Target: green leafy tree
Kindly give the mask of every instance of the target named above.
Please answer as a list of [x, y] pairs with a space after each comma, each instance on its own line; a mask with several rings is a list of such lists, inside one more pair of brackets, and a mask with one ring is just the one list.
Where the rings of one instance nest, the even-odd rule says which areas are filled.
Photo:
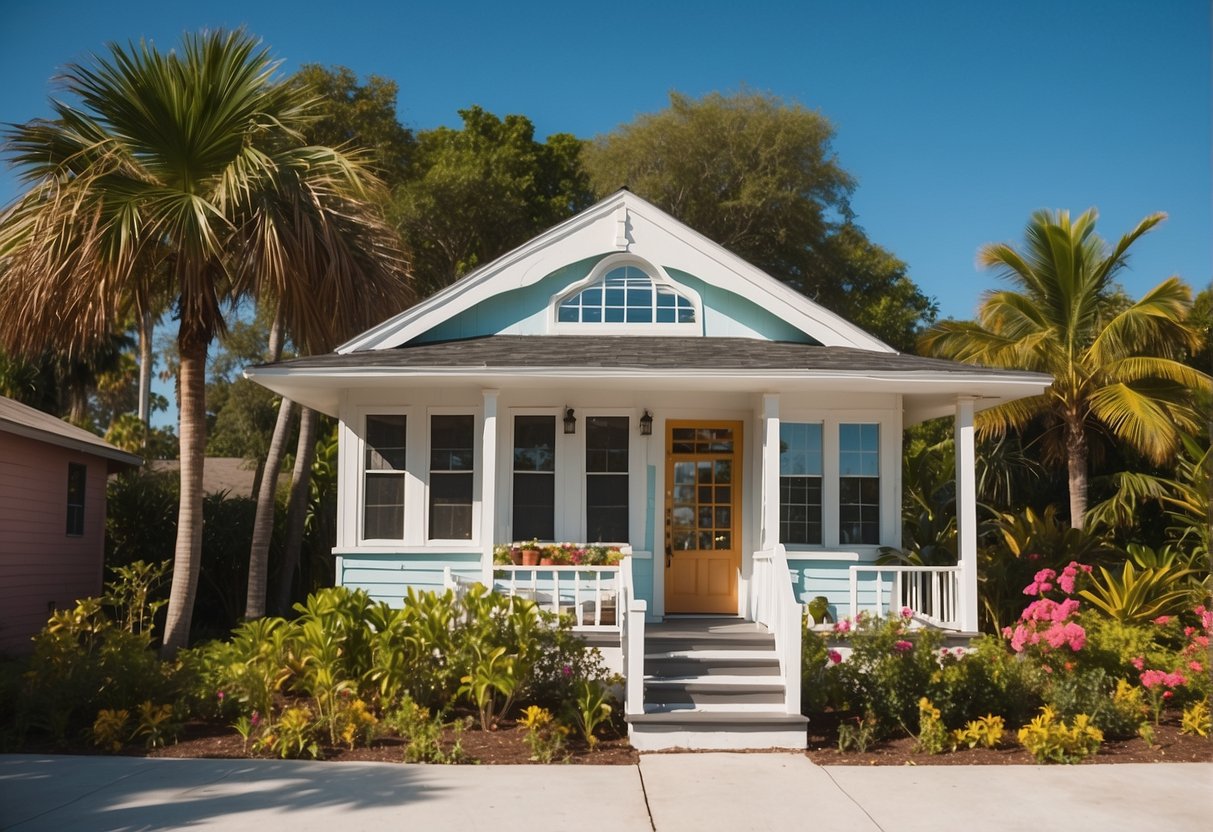
[[318, 103], [322, 116], [306, 127], [303, 133], [311, 144], [349, 149], [369, 153], [372, 164], [387, 185], [393, 187], [404, 181], [408, 175], [415, 144], [411, 131], [400, 124], [396, 116], [398, 85], [394, 81], [375, 75], [369, 75], [361, 85], [355, 73], [343, 66], [326, 67], [316, 64], [305, 64], [291, 77], [293, 81], [320, 99]]
[[[315, 101], [297, 86], [278, 82], [268, 52], [243, 31], [186, 35], [179, 51], [163, 54], [150, 44], [110, 45], [107, 55], [67, 67], [62, 76], [66, 101], [52, 100], [55, 117], [8, 128], [5, 147], [28, 188], [0, 218], [0, 258], [8, 259], [0, 281], [0, 295], [14, 300], [0, 306], [0, 346], [21, 355], [49, 344], [74, 356], [114, 331], [132, 300], [170, 290], [177, 320], [178, 397], [181, 481], [173, 577], [164, 646], [170, 655], [187, 643], [197, 587], [202, 530], [202, 467], [205, 444], [205, 368], [209, 345], [226, 327], [225, 304], [245, 298], [275, 303], [293, 336], [314, 345], [333, 342], [346, 329], [369, 323], [387, 308], [402, 308], [410, 295], [404, 263], [395, 238], [370, 205], [379, 181], [357, 160], [331, 148], [304, 144], [302, 132], [316, 117]], [[166, 245], [171, 252], [167, 269], [149, 268], [163, 256]]]
[[869, 239], [854, 222], [850, 201], [856, 180], [840, 166], [831, 147], [835, 129], [824, 115], [770, 95], [744, 91], [730, 95], [714, 93], [697, 100], [672, 92], [668, 109], [645, 115], [595, 140], [585, 151], [585, 165], [596, 193], [601, 197], [625, 186], [780, 280], [901, 349], [912, 349], [917, 332], [936, 318], [937, 306], [907, 277], [905, 264]]
[[1070, 524], [1082, 529], [1087, 509], [1088, 461], [1092, 442], [1103, 434], [1128, 445], [1156, 464], [1174, 457], [1184, 438], [1202, 427], [1193, 394], [1211, 389], [1209, 376], [1183, 363], [1184, 357], [1201, 346], [1201, 335], [1186, 321], [1191, 291], [1175, 276], [1158, 284], [1136, 302], [1124, 297], [1113, 282], [1134, 242], [1164, 219], [1162, 213], [1149, 216], [1111, 248], [1095, 232], [1096, 212], [1090, 209], [1072, 222], [1068, 211], [1034, 213], [1027, 227], [1022, 251], [1004, 243], [983, 246], [978, 262], [997, 270], [1014, 288], [986, 293], [975, 322], [944, 321], [922, 336], [922, 347], [930, 354], [989, 366], [1039, 371], [1053, 375], [1053, 384], [1041, 395], [1001, 405], [980, 414], [979, 428], [990, 436], [1023, 429], [1038, 418], [1045, 423], [1041, 439], [1048, 458], [1064, 462], [1068, 471]]
[[394, 192], [392, 217], [408, 245], [418, 283], [425, 295], [438, 290], [474, 268], [488, 262], [589, 205], [592, 198], [580, 161], [582, 142], [569, 134], [554, 134], [542, 143], [535, 141], [533, 123], [522, 115], [507, 115], [504, 120], [475, 106], [460, 112], [463, 129], [440, 128], [418, 134], [414, 176]]

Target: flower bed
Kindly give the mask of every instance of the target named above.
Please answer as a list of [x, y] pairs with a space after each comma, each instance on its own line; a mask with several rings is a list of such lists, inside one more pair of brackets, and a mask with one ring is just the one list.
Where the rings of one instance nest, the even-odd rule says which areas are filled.
[[1018, 746], [1038, 762], [1076, 762], [1099, 752], [1106, 742], [1140, 742], [1148, 751], [1160, 747], [1160, 736], [1207, 749], [1210, 745], [1208, 648], [1213, 615], [1202, 603], [1177, 615], [1162, 615], [1145, 622], [1121, 621], [1082, 605], [1093, 594], [1084, 588], [1093, 570], [1075, 562], [1060, 570], [1040, 569], [1023, 592], [1031, 599], [1017, 621], [999, 636], [982, 636], [966, 648], [945, 648], [940, 632], [911, 628], [911, 610], [891, 620], [861, 616], [837, 622], [832, 633], [822, 635], [806, 626], [804, 637], [804, 710], [813, 722], [839, 725], [834, 740], [840, 750], [861, 753], [905, 737], [920, 753], [941, 753], [984, 744], [991, 752]]

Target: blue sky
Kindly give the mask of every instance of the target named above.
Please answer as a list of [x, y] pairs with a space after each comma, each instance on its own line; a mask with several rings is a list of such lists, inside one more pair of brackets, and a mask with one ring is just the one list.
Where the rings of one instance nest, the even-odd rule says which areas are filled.
[[[694, 96], [748, 86], [817, 108], [834, 122], [839, 162], [860, 181], [852, 203], [869, 235], [908, 263], [912, 278], [939, 301], [943, 316], [972, 317], [982, 291], [997, 282], [974, 265], [975, 252], [985, 241], [1018, 240], [1031, 211], [1039, 208], [1100, 209], [1102, 235], [1116, 238], [1149, 212], [1167, 211], [1171, 219], [1137, 245], [1124, 284], [1135, 295], [1175, 273], [1200, 290], [1211, 277], [1210, 138], [1210, 4], [1204, 0], [1180, 0], [1151, 4], [1119, 0], [1001, 2], [849, 1], [642, 4], [365, 2], [98, 2], [5, 0], [0, 27], [0, 122], [19, 122], [47, 114], [52, 77], [63, 64], [84, 59], [109, 41], [148, 38], [167, 49], [184, 31], [242, 24], [269, 45], [287, 73], [303, 62], [346, 65], [361, 75], [375, 73], [398, 81], [400, 120], [415, 129], [458, 124], [457, 110], [476, 103], [497, 114], [527, 114], [541, 136], [562, 130], [588, 138], [664, 106], [672, 89]], [[17, 184], [9, 173], [0, 174], [0, 202], [13, 198]]]

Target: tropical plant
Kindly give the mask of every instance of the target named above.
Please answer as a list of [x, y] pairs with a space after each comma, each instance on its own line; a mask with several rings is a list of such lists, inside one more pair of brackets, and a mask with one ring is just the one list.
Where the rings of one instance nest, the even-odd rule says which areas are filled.
[[1047, 706], [1042, 708], [1040, 714], [1018, 732], [1019, 742], [1031, 753], [1038, 763], [1076, 763], [1097, 753], [1103, 739], [1103, 733], [1091, 724], [1088, 715], [1079, 714], [1070, 725], [1058, 719], [1054, 711]]
[[1071, 525], [1080, 529], [1086, 521], [1088, 462], [1094, 439], [1102, 431], [1158, 463], [1175, 455], [1185, 434], [1195, 434], [1202, 422], [1192, 393], [1212, 389], [1209, 376], [1185, 364], [1183, 359], [1202, 344], [1200, 333], [1186, 322], [1191, 290], [1176, 277], [1166, 279], [1133, 303], [1118, 294], [1115, 281], [1133, 243], [1164, 219], [1164, 214], [1150, 215], [1111, 248], [1095, 233], [1096, 212], [1090, 209], [1072, 222], [1068, 211], [1034, 213], [1025, 231], [1026, 243], [1022, 251], [1008, 244], [989, 244], [980, 251], [979, 262], [1009, 280], [1015, 288], [986, 293], [976, 322], [943, 321], [924, 334], [919, 343], [927, 353], [972, 363], [1049, 373], [1054, 381], [1043, 394], [1000, 405], [982, 413], [977, 424], [983, 435], [1001, 435], [1042, 418], [1046, 429], [1042, 439], [1047, 456], [1066, 463], [1069, 481]]
[[205, 445], [205, 366], [209, 343], [226, 328], [224, 305], [245, 298], [277, 304], [288, 332], [301, 347], [322, 348], [386, 310], [401, 308], [409, 298], [404, 261], [395, 238], [367, 200], [379, 185], [358, 157], [330, 148], [306, 146], [301, 133], [317, 112], [307, 91], [274, 79], [275, 64], [253, 38], [241, 31], [186, 35], [179, 51], [163, 54], [149, 44], [114, 45], [87, 64], [70, 64], [61, 76], [67, 96], [51, 103], [57, 117], [8, 128], [5, 147], [28, 188], [0, 217], [0, 255], [7, 263], [0, 281], [0, 347], [17, 354], [31, 354], [50, 344], [71, 356], [113, 333], [134, 298], [152, 299], [168, 286], [178, 322], [181, 484], [173, 578], [164, 647], [171, 655], [188, 642], [201, 553], [202, 462]]
[[1119, 577], [1104, 567], [1100, 567], [1098, 576], [1092, 574], [1089, 587], [1078, 593], [1106, 615], [1119, 621], [1143, 623], [1164, 615], [1175, 615], [1187, 609], [1194, 596], [1193, 571], [1181, 566], [1170, 566], [1137, 568], [1131, 560], [1123, 564]]
[[1111, 479], [1115, 491], [1109, 498], [1092, 508], [1088, 515], [1090, 522], [1116, 526], [1129, 527], [1135, 523], [1141, 508], [1150, 503], [1160, 504], [1171, 523], [1167, 531], [1170, 540], [1187, 554], [1190, 563], [1208, 562], [1212, 532], [1210, 523], [1208, 485], [1213, 471], [1213, 449], [1203, 446], [1194, 437], [1183, 437], [1180, 452], [1174, 461], [1174, 473], [1172, 477], [1144, 472], [1126, 471], [1115, 474]]

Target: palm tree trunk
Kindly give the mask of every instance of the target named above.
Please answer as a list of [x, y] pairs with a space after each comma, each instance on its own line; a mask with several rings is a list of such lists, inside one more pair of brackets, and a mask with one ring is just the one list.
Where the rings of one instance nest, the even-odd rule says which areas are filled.
[[290, 602], [294, 576], [299, 564], [310, 491], [310, 475], [315, 453], [316, 438], [319, 419], [315, 411], [302, 406], [299, 435], [288, 510], [283, 566], [279, 577], [276, 595], [276, 609], [279, 614], [284, 613]]
[[[272, 535], [277, 479], [281, 468], [293, 413], [293, 402], [285, 397], [281, 400], [279, 412], [258, 487], [254, 526], [250, 548], [245, 618], [252, 619], [265, 615], [269, 550]], [[276, 362], [281, 356], [284, 341], [281, 317], [279, 313], [271, 329], [267, 353], [268, 362]]]
[[145, 432], [150, 420], [150, 389], [153, 360], [153, 347], [154, 321], [152, 316], [149, 312], [145, 312], [140, 316], [139, 325], [139, 362], [138, 417], [144, 424]]
[[165, 629], [164, 654], [169, 658], [188, 645], [190, 628], [200, 569], [203, 515], [203, 472], [206, 437], [205, 378], [208, 340], [199, 327], [191, 327], [183, 320], [178, 343], [180, 358], [178, 395], [180, 458], [180, 492], [173, 574]]
[[1079, 529], [1084, 528], [1087, 504], [1088, 454], [1087, 439], [1083, 430], [1083, 422], [1079, 417], [1073, 417], [1066, 421], [1066, 441], [1070, 511], [1070, 523], [1072, 528]]

